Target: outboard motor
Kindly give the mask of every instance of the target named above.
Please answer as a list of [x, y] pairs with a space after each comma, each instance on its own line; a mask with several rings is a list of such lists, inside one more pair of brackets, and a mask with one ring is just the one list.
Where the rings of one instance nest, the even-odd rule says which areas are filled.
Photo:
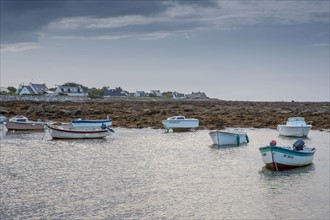
[[101, 129], [106, 129], [107, 127], [105, 123], [103, 123], [102, 122]]
[[295, 141], [293, 145], [294, 150], [299, 150], [297, 151], [302, 150], [303, 150], [304, 146], [305, 146], [305, 142], [303, 140], [299, 139], [300, 140]]

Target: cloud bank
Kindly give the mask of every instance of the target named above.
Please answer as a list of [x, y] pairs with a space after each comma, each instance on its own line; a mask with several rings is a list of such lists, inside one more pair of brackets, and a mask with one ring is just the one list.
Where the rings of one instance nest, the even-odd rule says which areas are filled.
[[[54, 1], [1, 1], [1, 48], [7, 50], [18, 51], [18, 44], [23, 48], [34, 48], [33, 44], [44, 38], [67, 39], [115, 40], [123, 38], [134, 38], [146, 40], [152, 40], [173, 37], [182, 37], [194, 33], [204, 31], [227, 31], [251, 25], [272, 23], [288, 25], [295, 24], [329, 23], [329, 1], [201, 1], [74, 1], [70, 0]], [[8, 48], [18, 43], [16, 50]], [[30, 47], [26, 42], [31, 43]]]

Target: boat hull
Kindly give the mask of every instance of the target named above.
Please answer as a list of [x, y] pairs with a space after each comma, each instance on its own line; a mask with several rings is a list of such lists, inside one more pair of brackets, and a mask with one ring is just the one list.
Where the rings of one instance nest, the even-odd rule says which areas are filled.
[[9, 130], [44, 130], [45, 128], [45, 123], [35, 122], [10, 122], [10, 121], [6, 123], [6, 128]]
[[247, 132], [237, 132], [219, 131], [211, 131], [213, 132], [209, 132], [209, 134], [212, 140], [213, 144], [221, 146], [222, 145], [234, 145], [238, 146], [243, 143], [248, 143], [249, 141], [248, 137], [246, 133]]
[[177, 119], [173, 120], [163, 120], [162, 123], [165, 129], [171, 129], [175, 131], [183, 130], [187, 130], [198, 127], [199, 125], [199, 120], [197, 119]]
[[0, 115], [0, 124], [2, 124], [7, 121], [7, 118], [4, 116]]
[[278, 125], [277, 127], [277, 131], [278, 129], [280, 135], [284, 136], [295, 137], [307, 137], [308, 134], [311, 129], [312, 126], [310, 125], [297, 126], [291, 125]]
[[108, 127], [112, 125], [112, 120], [108, 119], [104, 120], [75, 120], [71, 121], [71, 124], [75, 127], [102, 127], [100, 126], [106, 125]]
[[47, 126], [49, 130], [49, 132], [53, 139], [98, 139], [106, 137], [108, 134], [108, 130], [106, 129], [79, 129], [72, 127], [66, 127], [58, 126], [60, 127], [51, 126]]
[[262, 156], [262, 159], [268, 169], [273, 170], [279, 170], [277, 171], [283, 170], [306, 166], [312, 163], [314, 156], [315, 150], [316, 152], [315, 148], [311, 148], [305, 147], [304, 150], [299, 150], [301, 151], [294, 150], [289, 147], [288, 147], [266, 146], [268, 147], [263, 147], [259, 148], [259, 150]]

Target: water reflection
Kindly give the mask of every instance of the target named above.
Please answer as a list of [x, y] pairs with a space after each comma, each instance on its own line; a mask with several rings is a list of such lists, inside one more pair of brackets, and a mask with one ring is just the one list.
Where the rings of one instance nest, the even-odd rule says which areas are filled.
[[316, 171], [315, 170], [315, 165], [313, 162], [312, 164], [302, 167], [292, 169], [280, 171], [273, 171], [266, 168], [266, 166], [263, 166], [261, 170], [259, 172], [260, 175], [264, 175], [266, 177], [277, 177], [275, 176], [284, 177], [293, 177], [296, 175], [298, 176], [304, 174], [305, 174]]
[[241, 143], [239, 146], [235, 145], [218, 145], [214, 144], [208, 146], [211, 148], [216, 149], [226, 149], [235, 148], [239, 148], [248, 146], [248, 143]]
[[[181, 133], [165, 133], [160, 129], [127, 129], [117, 128], [115, 134], [102, 139], [88, 140], [53, 140], [48, 133], [13, 133], [1, 132], [0, 179], [1, 192], [0, 197], [1, 219], [37, 219], [41, 218], [62, 219], [223, 219], [285, 219], [289, 218], [306, 219], [329, 219], [329, 144], [328, 133], [311, 132], [308, 141], [316, 146], [317, 150], [313, 165], [286, 171], [276, 172], [268, 170], [264, 167], [258, 148], [267, 144], [278, 135], [276, 130], [266, 129], [249, 129], [250, 143], [245, 145], [220, 147], [213, 145], [207, 130]], [[293, 141], [289, 140], [291, 146]]]

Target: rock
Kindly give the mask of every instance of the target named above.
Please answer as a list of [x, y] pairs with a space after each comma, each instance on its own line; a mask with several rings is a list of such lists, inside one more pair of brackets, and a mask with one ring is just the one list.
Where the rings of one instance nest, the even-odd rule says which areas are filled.
[[190, 112], [194, 110], [194, 107], [191, 105], [187, 105], [183, 106], [183, 111], [186, 112]]
[[171, 116], [178, 115], [200, 119], [200, 125], [199, 129], [220, 129], [224, 127], [238, 127], [275, 128], [279, 122], [286, 121], [288, 117], [295, 116], [299, 116], [304, 117], [306, 121], [313, 121], [313, 129], [330, 129], [329, 114], [330, 105], [329, 102], [318, 103], [280, 102], [252, 102], [205, 100], [201, 101], [195, 100], [190, 100], [154, 101], [121, 100], [121, 99], [112, 100], [76, 101], [43, 101], [39, 102], [28, 100], [25, 97], [19, 100], [4, 100], [4, 97], [0, 97], [0, 113], [6, 114], [6, 117], [12, 117], [18, 114], [23, 115], [32, 119], [36, 117], [54, 121], [69, 122], [74, 117], [85, 117], [89, 119], [97, 119], [104, 118], [107, 114], [113, 121], [113, 126], [131, 128], [163, 128], [161, 121]]
[[82, 114], [81, 110], [74, 110], [70, 113], [74, 116], [81, 116]]
[[92, 114], [96, 115], [94, 114], [101, 114], [103, 113], [99, 110], [93, 110], [92, 113]]
[[9, 114], [9, 111], [2, 109], [0, 110], [0, 114]]

